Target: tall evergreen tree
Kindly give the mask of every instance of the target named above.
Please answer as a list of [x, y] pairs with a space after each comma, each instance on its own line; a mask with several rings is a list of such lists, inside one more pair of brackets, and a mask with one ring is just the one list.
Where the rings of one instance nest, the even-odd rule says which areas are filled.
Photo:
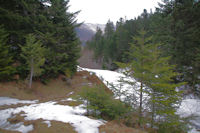
[[[43, 78], [54, 77], [61, 73], [65, 74], [64, 73], [66, 69], [70, 70], [73, 74], [76, 70], [77, 60], [79, 57], [80, 48], [79, 47], [79, 41], [76, 36], [74, 28], [77, 26], [75, 19], [75, 15], [79, 12], [73, 13], [68, 12], [68, 0], [32, 0], [28, 1], [24, 0], [12, 0], [8, 1], [0, 1], [0, 23], [5, 25], [5, 29], [9, 34], [8, 39], [8, 43], [15, 61], [20, 62], [17, 68], [17, 72], [21, 77], [27, 77], [26, 68], [24, 64], [24, 59], [20, 57], [21, 50], [18, 44], [25, 45], [25, 39], [26, 35], [30, 33], [34, 33], [37, 39], [41, 40], [43, 45], [50, 49], [45, 55], [46, 59], [44, 67], [44, 70], [42, 74]], [[45, 4], [45, 2], [50, 3], [50, 5]]]
[[76, 35], [74, 30], [77, 25], [76, 26], [75, 15], [77, 13], [70, 13], [68, 10], [68, 5], [69, 1], [61, 0], [51, 0], [51, 5], [48, 9], [48, 15], [47, 13], [49, 23], [50, 31], [46, 32], [45, 32], [41, 34], [42, 38], [45, 38], [44, 45], [46, 45], [50, 50], [50, 54], [49, 52], [46, 56], [47, 61], [45, 63], [44, 70], [45, 68], [45, 73], [52, 73], [49, 75], [53, 76], [55, 76], [60, 73], [64, 73], [66, 69], [70, 70], [73, 74], [76, 70], [77, 63], [77, 59], [79, 58], [80, 47], [79, 46], [80, 43]]
[[14, 71], [14, 67], [12, 65], [13, 61], [11, 55], [10, 57], [9, 48], [7, 44], [8, 35], [3, 28], [3, 26], [0, 26], [0, 81], [2, 80], [6, 80], [10, 79], [10, 75], [12, 75]]
[[[163, 2], [165, 3], [164, 4], [160, 4], [160, 8], [159, 9], [156, 13], [157, 16], [153, 21], [154, 24], [156, 21], [156, 27], [157, 27], [154, 33], [158, 35], [156, 40], [158, 41], [159, 40], [163, 45], [164, 53], [168, 55], [172, 56], [171, 61], [172, 64], [176, 64], [176, 70], [181, 73], [183, 74], [181, 79], [180, 77], [179, 80], [188, 82], [188, 84], [192, 90], [196, 93], [199, 93], [199, 89], [200, 90], [197, 86], [200, 82], [199, 78], [198, 77], [199, 73], [198, 69], [194, 63], [199, 61], [195, 61], [198, 52], [200, 40], [200, 39], [196, 37], [199, 36], [199, 27], [200, 29], [199, 22], [199, 13], [197, 13], [200, 9], [200, 3], [199, 1], [191, 0], [167, 0]], [[156, 18], [160, 18], [159, 20]]]
[[141, 126], [142, 126], [143, 116], [143, 96], [145, 92], [146, 94], [146, 88], [145, 86], [148, 80], [147, 74], [147, 70], [149, 59], [149, 45], [144, 45], [151, 39], [145, 37], [146, 32], [145, 31], [141, 31], [139, 36], [138, 36], [132, 38], [136, 41], [136, 44], [132, 44], [131, 47], [131, 51], [129, 52], [129, 56], [130, 56], [132, 60], [131, 59], [130, 63], [117, 63], [119, 67], [126, 68], [130, 68], [125, 71], [125, 74], [134, 78], [140, 83], [139, 88], [138, 90], [135, 90], [139, 92], [139, 105], [138, 114], [139, 120], [138, 124]]
[[152, 114], [152, 119], [151, 123], [153, 128], [155, 116], [155, 114], [160, 116], [164, 119], [170, 123], [168, 118], [171, 116], [175, 116], [176, 106], [180, 99], [179, 94], [175, 89], [176, 87], [182, 85], [180, 84], [174, 84], [172, 78], [178, 74], [173, 71], [174, 67], [168, 64], [170, 57], [161, 57], [161, 52], [159, 46], [159, 44], [152, 44], [152, 36], [148, 37], [146, 32], [145, 31], [141, 31], [139, 35], [133, 38], [134, 39], [136, 43], [132, 43], [131, 45], [131, 49], [129, 53], [130, 59], [131, 59], [130, 63], [126, 64], [127, 63], [117, 63], [120, 67], [127, 68], [125, 74], [134, 78], [139, 82], [139, 89], [135, 91], [139, 92], [139, 116], [139, 125], [142, 126], [143, 112], [143, 103], [144, 99], [143, 96], [145, 95], [149, 95], [151, 100], [152, 106], [151, 110]]

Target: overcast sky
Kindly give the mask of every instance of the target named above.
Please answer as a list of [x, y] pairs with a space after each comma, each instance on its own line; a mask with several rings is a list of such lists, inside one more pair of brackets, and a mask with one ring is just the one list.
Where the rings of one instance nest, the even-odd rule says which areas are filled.
[[75, 12], [76, 11], [81, 10], [81, 11], [77, 17], [79, 23], [80, 22], [92, 23], [105, 24], [109, 19], [112, 21], [116, 22], [121, 17], [125, 18], [125, 15], [127, 19], [131, 19], [138, 16], [139, 15], [143, 12], [143, 9], [147, 9], [147, 10], [149, 13], [151, 8], [154, 12], [155, 7], [158, 7], [158, 4], [156, 4], [162, 0], [70, 0], [69, 6], [70, 5], [71, 5], [69, 9], [71, 12]]

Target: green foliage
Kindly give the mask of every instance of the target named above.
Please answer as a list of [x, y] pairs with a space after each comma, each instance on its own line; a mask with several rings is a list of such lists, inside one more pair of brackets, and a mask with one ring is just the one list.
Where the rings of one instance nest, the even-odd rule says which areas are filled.
[[130, 111], [130, 107], [127, 106], [123, 103], [118, 100], [113, 99], [112, 95], [106, 92], [103, 88], [99, 87], [91, 87], [93, 88], [84, 87], [80, 93], [80, 97], [83, 99], [88, 101], [87, 109], [90, 109], [94, 111], [94, 112], [96, 116], [96, 112], [99, 111], [101, 117], [105, 117], [111, 119], [116, 119], [123, 116], [124, 115]]
[[[44, 54], [45, 49], [42, 45], [40, 41], [36, 41], [36, 39], [34, 35], [33, 34], [29, 34], [28, 36], [27, 34], [26, 40], [26, 44], [25, 46], [21, 46], [22, 54], [21, 52], [21, 57], [25, 59], [27, 64], [29, 68], [30, 71], [31, 67], [33, 67], [34, 71], [33, 77], [34, 76], [39, 76], [42, 72], [41, 66], [43, 65], [45, 61]], [[32, 61], [33, 59], [33, 63]]]
[[[144, 12], [141, 17], [138, 17], [138, 19], [132, 20], [126, 20], [126, 21], [122, 18], [121, 17], [119, 21], [117, 21], [116, 26], [109, 20], [106, 25], [103, 35], [101, 31], [101, 40], [99, 39], [92, 38], [92, 40], [88, 42], [88, 45], [94, 50], [95, 58], [99, 60], [99, 58], [100, 58], [105, 68], [112, 69], [116, 69], [117, 67], [114, 63], [115, 61], [122, 62], [126, 62], [130, 61], [129, 57], [127, 54], [128, 50], [129, 52], [130, 46], [129, 44], [132, 40], [132, 36], [134, 36], [138, 34], [138, 29], [141, 29], [141, 27], [145, 27], [145, 29], [148, 29], [149, 25], [148, 23], [149, 19], [149, 15], [145, 9]], [[99, 35], [99, 34], [98, 30], [95, 36]]]
[[[79, 57], [80, 48], [79, 45], [80, 43], [75, 33], [75, 27], [80, 26], [76, 23], [75, 16], [78, 12], [74, 13], [68, 12], [68, 5], [69, 1], [63, 0], [47, 0], [43, 1], [39, 0], [28, 0], [30, 1], [22, 0], [16, 1], [13, 0], [9, 1], [0, 1], [0, 23], [4, 25], [5, 31], [9, 34], [8, 39], [8, 45], [9, 49], [14, 61], [18, 64], [16, 73], [20, 75], [20, 77], [27, 77], [28, 73], [27, 65], [25, 65], [25, 59], [21, 56], [21, 49], [19, 44], [23, 47], [26, 43], [25, 35], [32, 33], [35, 35], [38, 40], [40, 40], [44, 47], [48, 49], [45, 53], [45, 63], [43, 66], [43, 70], [42, 74], [40, 78], [48, 78], [55, 77], [60, 74], [64, 74], [66, 69], [69, 69], [73, 76], [74, 72], [75, 73], [77, 65], [77, 60]], [[44, 2], [51, 3], [51, 7], [44, 4]]]
[[11, 55], [10, 57], [9, 48], [7, 45], [7, 41], [8, 35], [5, 31], [1, 25], [0, 27], [0, 81], [5, 80], [11, 79], [11, 77], [10, 77], [13, 73], [15, 69], [14, 68], [12, 65], [13, 61]]
[[[149, 13], [144, 9], [143, 13], [135, 19], [129, 20], [123, 20], [122, 18], [116, 23], [114, 32], [108, 32], [101, 35], [103, 40], [100, 42], [92, 38], [91, 45], [93, 45], [93, 49], [97, 48], [95, 44], [99, 42], [99, 46], [101, 46], [101, 50], [94, 51], [95, 56], [103, 58], [102, 61], [105, 68], [116, 69], [117, 67], [112, 65], [114, 61], [120, 62], [127, 63], [131, 60], [127, 52], [129, 52], [131, 47], [129, 43], [135, 43], [131, 38], [137, 36], [139, 32], [143, 29], [148, 32], [148, 36], [154, 35], [153, 41], [155, 45], [159, 42], [161, 51], [161, 56], [170, 56], [170, 64], [176, 65], [175, 70], [183, 75], [177, 77], [177, 82], [187, 82], [187, 84], [196, 94], [200, 94], [200, 90], [198, 86], [200, 83], [199, 75], [200, 75], [199, 64], [200, 64], [198, 59], [200, 46], [200, 38], [199, 40], [200, 32], [200, 1], [192, 0], [164, 0], [163, 3], [159, 3], [159, 6], [154, 13], [151, 12]], [[110, 29], [110, 21], [106, 24], [106, 29]], [[110, 36], [108, 40], [106, 36]]]
[[22, 46], [21, 47], [22, 52], [21, 55], [22, 58], [25, 59], [26, 62], [28, 66], [28, 68], [30, 72], [30, 84], [29, 84], [31, 88], [32, 81], [32, 77], [36, 76], [40, 76], [40, 73], [41, 75], [43, 69], [41, 69], [41, 65], [42, 67], [45, 61], [44, 55], [45, 49], [42, 45], [40, 41], [36, 41], [36, 39], [34, 35], [33, 34], [29, 34], [28, 36], [27, 34], [26, 41], [26, 45]]
[[[168, 122], [170, 116], [175, 116], [175, 112], [178, 105], [178, 102], [181, 100], [180, 93], [175, 90], [175, 89], [181, 85], [183, 85], [183, 83], [181, 83], [177, 84], [173, 83], [173, 78], [179, 74], [175, 72], [174, 71], [175, 66], [169, 64], [170, 57], [162, 57], [161, 55], [160, 44], [152, 44], [153, 37], [152, 36], [148, 37], [148, 35], [143, 29], [139, 34], [138, 36], [133, 37], [133, 41], [137, 43], [131, 43], [131, 48], [129, 54], [130, 59], [131, 59], [130, 63], [116, 63], [121, 67], [126, 68], [130, 68], [124, 73], [136, 79], [140, 84], [140, 88], [141, 89], [137, 90], [140, 96], [139, 117], [139, 124], [141, 124], [141, 116], [143, 108], [143, 95], [145, 94], [150, 96], [151, 110], [151, 126], [153, 127], [155, 121], [159, 123], [163, 122]], [[158, 121], [154, 119], [156, 115], [160, 115], [158, 116], [161, 117], [162, 121]]]
[[188, 84], [195, 93], [199, 94], [199, 88], [195, 85], [200, 83], [198, 76], [200, 72], [197, 65], [199, 62], [198, 60], [194, 60], [197, 58], [199, 52], [198, 52], [200, 40], [198, 36], [200, 35], [200, 24], [199, 26], [200, 21], [199, 17], [200, 5], [200, 1], [190, 0], [181, 0], [183, 1], [175, 0], [173, 1], [169, 0], [165, 0], [164, 4], [160, 4], [159, 10], [153, 15], [151, 23], [152, 27], [150, 31], [157, 36], [155, 41], [162, 43], [163, 53], [172, 57], [170, 61], [171, 63], [176, 64], [176, 71], [177, 71], [183, 74], [178, 80], [188, 82]]

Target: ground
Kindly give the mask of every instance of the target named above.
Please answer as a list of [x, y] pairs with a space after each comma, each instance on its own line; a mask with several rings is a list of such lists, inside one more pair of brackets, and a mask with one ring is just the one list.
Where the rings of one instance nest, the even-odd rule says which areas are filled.
[[[86, 71], [80, 71], [82, 72], [77, 72], [72, 79], [70, 84], [67, 84], [63, 79], [61, 75], [59, 78], [50, 80], [47, 85], [45, 85], [38, 81], [33, 82], [33, 84], [32, 89], [29, 89], [24, 81], [1, 83], [0, 84], [0, 97], [9, 97], [18, 99], [23, 100], [39, 100], [39, 103], [42, 103], [50, 101], [56, 101], [61, 105], [77, 106], [81, 103], [74, 101], [62, 101], [62, 99], [66, 99], [70, 93], [70, 92], [74, 92], [69, 97], [73, 97], [77, 95], [77, 94], [83, 86], [103, 85], [106, 90], [108, 93], [112, 93], [102, 82], [99, 78], [92, 74]], [[48, 124], [42, 122], [45, 121], [41, 119], [35, 120], [29, 120], [31, 121], [26, 120], [19, 114], [13, 118], [9, 118], [8, 120], [11, 124], [12, 123], [24, 122], [24, 125], [28, 125], [32, 124], [34, 126], [34, 130], [29, 133], [45, 133], [43, 132], [53, 133], [57, 132], [58, 133], [75, 133], [74, 127], [73, 127], [69, 124], [57, 121], [51, 121], [51, 125], [52, 126], [48, 127]], [[128, 132], [142, 133], [142, 131], [135, 129], [126, 127], [126, 126], [117, 122], [109, 122], [109, 121], [99, 128], [100, 133], [118, 133], [125, 132], [130, 133]], [[25, 106], [22, 104], [19, 104], [15, 105], [6, 105], [0, 106], [0, 111], [9, 108], [14, 108], [14, 109], [18, 107]], [[16, 133], [18, 132], [0, 129], [0, 132], [7, 133]], [[23, 115], [23, 112], [19, 112], [22, 113]]]

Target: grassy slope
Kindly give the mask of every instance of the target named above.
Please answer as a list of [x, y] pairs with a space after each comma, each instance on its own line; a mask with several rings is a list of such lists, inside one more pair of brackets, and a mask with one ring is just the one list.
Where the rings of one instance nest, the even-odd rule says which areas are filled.
[[[29, 100], [33, 100], [37, 99], [41, 102], [49, 101], [52, 100], [57, 101], [55, 100], [60, 100], [64, 98], [67, 98], [67, 94], [68, 94], [73, 91], [73, 95], [69, 95], [72, 96], [78, 95], [77, 94], [83, 86], [91, 85], [103, 85], [106, 90], [108, 93], [112, 93], [95, 75], [91, 75], [87, 72], [85, 71], [81, 71], [83, 72], [77, 72], [76, 74], [71, 81], [71, 84], [69, 85], [59, 77], [58, 79], [54, 79], [50, 81], [47, 85], [45, 85], [39, 82], [34, 82], [33, 85], [32, 89], [28, 89], [28, 88], [24, 82], [18, 82], [0, 83], [0, 97], [4, 96], [9, 97], [20, 99]], [[22, 121], [26, 124], [33, 124], [34, 126], [34, 131], [30, 132], [33, 133], [73, 133], [75, 132], [72, 126], [68, 124], [60, 122], [55, 121], [51, 121], [52, 126], [48, 128], [46, 123], [42, 123], [42, 120], [30, 121], [25, 121], [23, 117], [19, 116], [15, 118], [10, 120], [9, 121], [14, 123]], [[102, 132], [111, 133], [120, 133], [125, 132], [130, 133], [134, 132], [135, 133], [141, 133], [143, 132], [132, 128], [129, 128], [124, 125], [120, 124], [116, 122], [108, 122], [107, 124], [100, 127], [100, 133]], [[74, 102], [62, 102], [58, 104], [66, 104], [70, 106], [75, 106], [79, 104], [80, 103]], [[12, 106], [2, 106], [1, 105], [0, 110], [3, 109], [10, 107], [16, 108], [18, 106], [14, 105]], [[0, 129], [0, 133], [16, 133], [18, 132], [7, 131]]]

